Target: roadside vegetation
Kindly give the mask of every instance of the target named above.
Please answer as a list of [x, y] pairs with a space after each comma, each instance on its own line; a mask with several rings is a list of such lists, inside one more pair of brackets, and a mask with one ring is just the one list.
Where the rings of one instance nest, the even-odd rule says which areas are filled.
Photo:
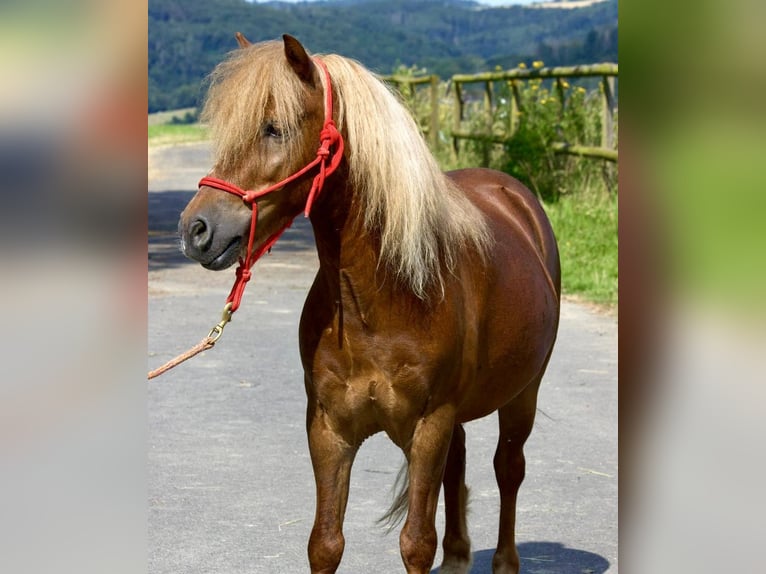
[[197, 111], [194, 107], [184, 109], [148, 114], [148, 145], [151, 147], [163, 145], [172, 145], [204, 141], [209, 138], [208, 130], [198, 122]]

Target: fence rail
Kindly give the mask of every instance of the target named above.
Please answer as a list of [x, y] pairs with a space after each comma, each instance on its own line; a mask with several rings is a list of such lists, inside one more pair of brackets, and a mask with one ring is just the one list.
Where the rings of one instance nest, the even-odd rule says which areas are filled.
[[[523, 68], [474, 74], [456, 74], [451, 77], [452, 93], [453, 123], [449, 134], [453, 142], [453, 149], [458, 153], [460, 140], [464, 139], [503, 144], [510, 142], [518, 128], [523, 107], [520, 91], [520, 82], [538, 79], [550, 79], [554, 81], [562, 109], [566, 103], [563, 79], [600, 77], [602, 107], [600, 144], [596, 146], [567, 142], [551, 142], [551, 149], [556, 153], [603, 159], [614, 162], [619, 161], [615, 135], [614, 114], [616, 110], [615, 93], [615, 81], [618, 76], [618, 65], [613, 63], [602, 63], [589, 65], [562, 67]], [[412, 97], [417, 86], [428, 84], [430, 92], [430, 118], [424, 130], [433, 146], [437, 143], [439, 130], [438, 95], [439, 77], [434, 75], [418, 77], [396, 75], [383, 78], [397, 87], [404, 94]], [[466, 100], [466, 84], [484, 84], [483, 95], [483, 112], [486, 118], [486, 130], [464, 127]], [[493, 133], [493, 126], [497, 105], [494, 101], [494, 84], [499, 82], [508, 83], [511, 92], [509, 122], [504, 133]]]

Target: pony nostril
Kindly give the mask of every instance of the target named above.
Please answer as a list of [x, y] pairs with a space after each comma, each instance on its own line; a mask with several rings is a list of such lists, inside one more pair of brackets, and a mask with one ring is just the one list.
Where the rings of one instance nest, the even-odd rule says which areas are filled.
[[211, 226], [208, 223], [205, 218], [198, 216], [191, 225], [189, 229], [189, 236], [191, 244], [197, 251], [206, 251], [210, 246], [212, 242], [213, 234]]

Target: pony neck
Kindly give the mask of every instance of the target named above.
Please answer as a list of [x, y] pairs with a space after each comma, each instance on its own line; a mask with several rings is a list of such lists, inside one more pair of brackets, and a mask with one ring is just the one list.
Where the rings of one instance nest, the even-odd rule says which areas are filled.
[[345, 177], [341, 175], [336, 182], [322, 193], [311, 214], [311, 218], [320, 265], [319, 273], [333, 293], [338, 293], [341, 273], [348, 277], [353, 276], [356, 283], [373, 286], [380, 283], [379, 279], [383, 271], [379, 264], [379, 247], [373, 234], [364, 229], [363, 217], [360, 211], [359, 202]]
[[341, 248], [342, 238], [348, 234], [348, 228], [354, 220], [351, 205], [353, 195], [344, 174], [335, 175], [331, 185], [321, 194], [311, 212], [310, 217], [314, 233], [318, 256], [322, 267], [339, 268], [341, 264]]

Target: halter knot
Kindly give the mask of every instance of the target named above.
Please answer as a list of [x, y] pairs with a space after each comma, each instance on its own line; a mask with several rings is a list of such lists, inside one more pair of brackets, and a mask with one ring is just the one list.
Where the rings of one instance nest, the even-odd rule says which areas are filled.
[[246, 192], [242, 195], [242, 199], [245, 204], [250, 205], [254, 205], [255, 200], [258, 196], [258, 195], [255, 191], [251, 190]]
[[320, 133], [320, 141], [321, 145], [317, 151], [317, 156], [321, 156], [325, 158], [330, 155], [330, 148], [342, 140], [342, 137], [333, 120], [326, 121], [323, 128]]
[[252, 271], [244, 266], [245, 262], [240, 260], [240, 266], [236, 270], [236, 274], [237, 280], [245, 283], [247, 282], [252, 278]]

